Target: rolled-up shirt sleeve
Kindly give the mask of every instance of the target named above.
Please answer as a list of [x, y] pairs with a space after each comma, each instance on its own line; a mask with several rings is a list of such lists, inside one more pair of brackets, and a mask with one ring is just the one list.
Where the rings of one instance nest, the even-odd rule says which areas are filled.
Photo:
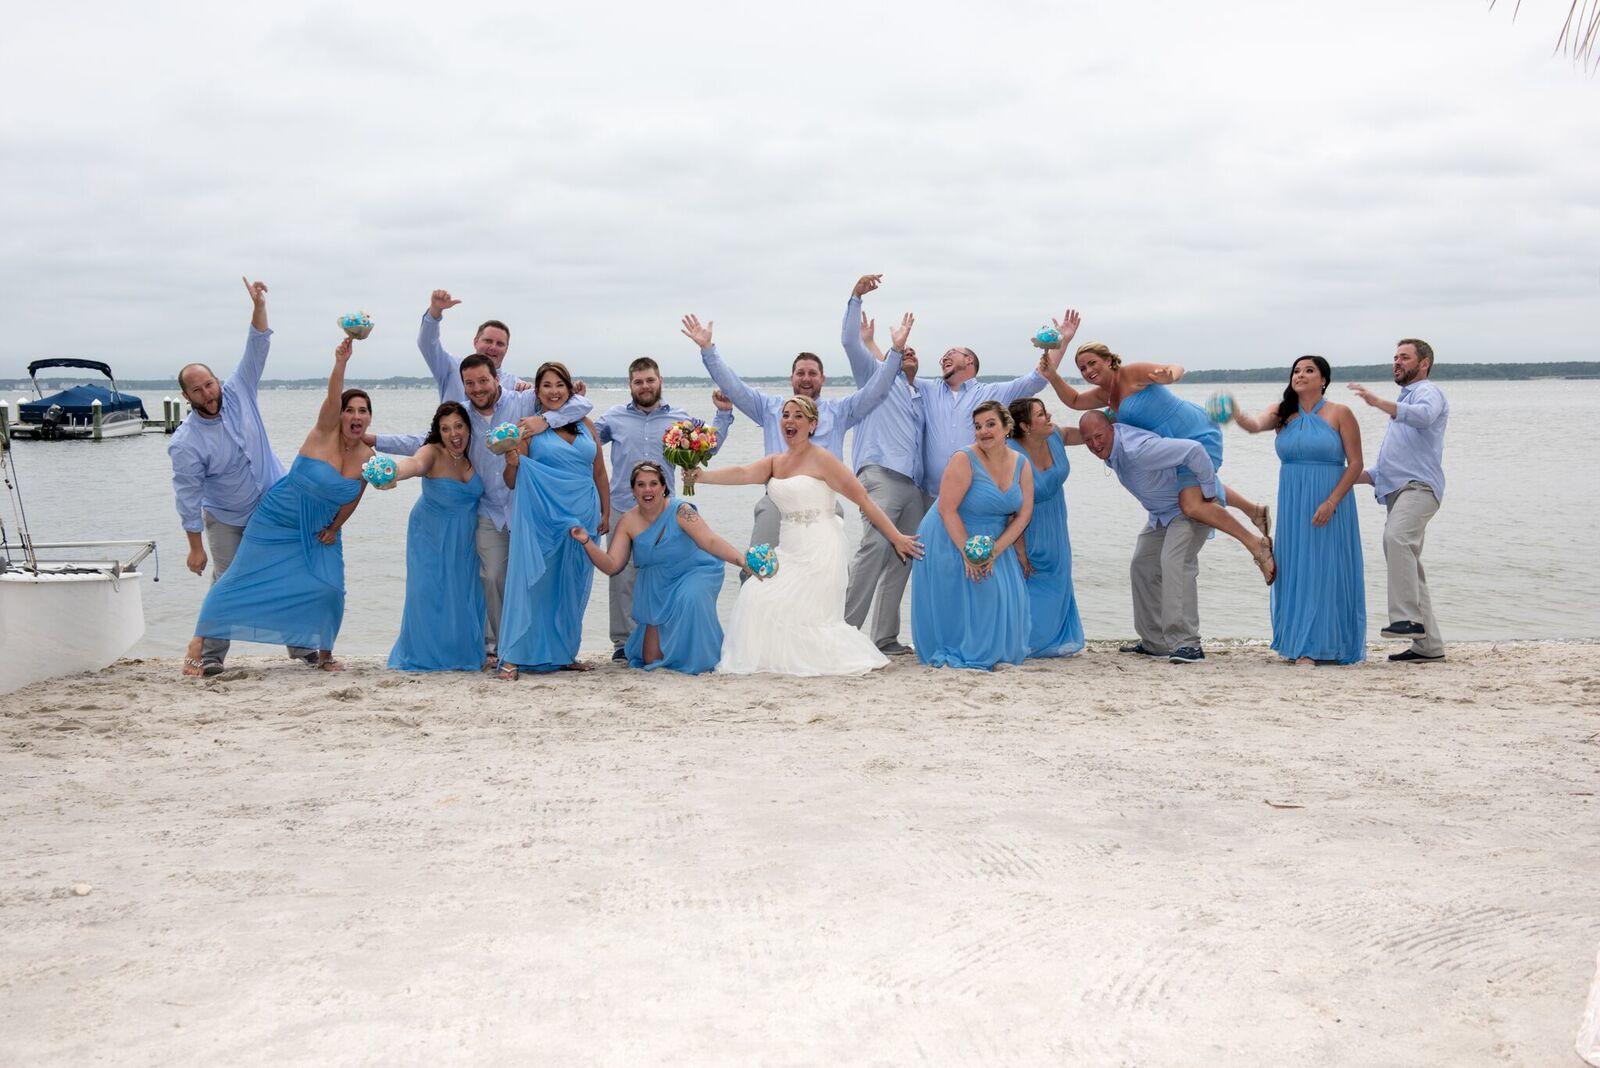
[[718, 409], [713, 419], [712, 425], [717, 435], [717, 443], [710, 455], [715, 456], [722, 448], [726, 444], [731, 427], [734, 421], [734, 416], [731, 410]]
[[184, 530], [191, 533], [198, 533], [203, 530], [202, 497], [205, 472], [205, 466], [199, 455], [183, 445], [175, 445], [168, 448], [173, 470], [172, 482], [174, 488], [175, 502]]
[[1443, 395], [1436, 389], [1430, 388], [1425, 390], [1418, 390], [1410, 397], [1396, 402], [1395, 420], [1409, 426], [1416, 428], [1427, 428], [1438, 420], [1445, 410]]
[[420, 448], [425, 440], [425, 435], [419, 434], [380, 434], [376, 436], [375, 447], [378, 451], [395, 455], [414, 455]]

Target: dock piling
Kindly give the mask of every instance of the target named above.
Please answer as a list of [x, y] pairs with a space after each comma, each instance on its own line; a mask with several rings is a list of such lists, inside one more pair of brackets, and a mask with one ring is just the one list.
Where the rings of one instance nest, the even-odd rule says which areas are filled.
[[93, 427], [92, 436], [92, 440], [97, 442], [102, 440], [102, 403], [99, 399], [95, 399], [91, 404], [92, 420]]

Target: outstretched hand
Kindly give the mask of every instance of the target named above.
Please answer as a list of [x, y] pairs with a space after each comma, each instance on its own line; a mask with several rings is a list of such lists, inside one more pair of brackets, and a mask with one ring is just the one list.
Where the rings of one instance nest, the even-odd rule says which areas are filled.
[[432, 292], [430, 299], [429, 314], [436, 319], [441, 318], [443, 311], [458, 305], [462, 302], [453, 298], [449, 291], [442, 289], [437, 289]]
[[1348, 384], [1348, 388], [1357, 394], [1360, 399], [1370, 406], [1378, 406], [1380, 398], [1375, 394], [1364, 386], [1354, 382]]
[[712, 343], [714, 323], [710, 320], [702, 325], [696, 315], [690, 314], [684, 317], [682, 321], [683, 327], [682, 334], [696, 343], [701, 350], [709, 348]]
[[1158, 365], [1149, 372], [1149, 381], [1154, 384], [1169, 385], [1175, 384], [1178, 380], [1178, 375], [1172, 365]]
[[258, 307], [264, 305], [268, 288], [265, 282], [259, 281], [251, 282], [247, 277], [242, 276], [243, 282], [253, 304]]
[[1074, 309], [1068, 307], [1060, 320], [1051, 320], [1061, 339], [1059, 345], [1045, 355], [1053, 355], [1052, 368], [1058, 367], [1068, 347], [1074, 338], [1081, 323], [1081, 314]]
[[865, 296], [878, 288], [882, 279], [882, 274], [862, 275], [853, 288], [852, 296], [858, 298]]
[[874, 342], [875, 336], [875, 319], [870, 319], [864, 311], [861, 316], [860, 335], [861, 340], [865, 345], [870, 345]]
[[908, 312], [903, 315], [901, 322], [892, 332], [892, 348], [903, 353], [905, 346], [914, 324], [914, 315]]

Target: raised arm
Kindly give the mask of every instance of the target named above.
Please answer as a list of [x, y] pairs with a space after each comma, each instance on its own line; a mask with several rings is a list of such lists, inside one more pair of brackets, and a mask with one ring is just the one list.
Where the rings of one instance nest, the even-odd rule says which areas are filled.
[[834, 491], [858, 506], [866, 518], [890, 543], [902, 560], [914, 558], [920, 559], [923, 555], [923, 546], [914, 536], [900, 531], [876, 503], [872, 501], [863, 485], [843, 463], [828, 453], [820, 450], [824, 467], [825, 480]]
[[1394, 402], [1393, 417], [1396, 421], [1418, 429], [1429, 427], [1445, 414], [1446, 408], [1443, 394], [1429, 382], [1427, 388], [1415, 390], [1409, 399]]
[[313, 433], [331, 436], [338, 434], [342, 409], [341, 398], [344, 388], [346, 366], [353, 350], [353, 341], [347, 337], [334, 349], [334, 366], [329, 376], [325, 397], [320, 407]]
[[624, 570], [629, 560], [632, 539], [639, 524], [636, 512], [630, 509], [619, 522], [617, 531], [611, 536], [606, 547], [602, 549], [580, 525], [569, 529], [569, 536], [580, 543], [595, 568], [608, 576], [614, 576]]
[[699, 515], [694, 507], [685, 502], [680, 502], [677, 506], [676, 520], [681, 530], [689, 536], [696, 546], [713, 556], [743, 571], [747, 570], [743, 554], [739, 553], [734, 547], [712, 529]]
[[242, 279], [252, 302], [252, 315], [244, 353], [229, 382], [253, 395], [257, 392], [270, 348], [271, 331], [268, 326], [266, 302], [267, 286], [262, 281], [250, 282], [247, 277]]
[[429, 307], [422, 317], [418, 337], [418, 346], [442, 396], [453, 385], [459, 388], [459, 370], [451, 356], [443, 348], [440, 338], [442, 312], [461, 303], [446, 290], [436, 289], [431, 294]]
[[682, 332], [700, 348], [703, 363], [714, 382], [741, 412], [758, 424], [763, 424], [766, 414], [766, 395], [746, 384], [721, 358], [713, 341], [713, 322], [708, 321], [703, 324], [693, 314], [684, 316]]
[[862, 309], [862, 297], [876, 289], [881, 281], [881, 275], [864, 275], [857, 283], [847, 304], [841, 329], [841, 342], [847, 355], [857, 388], [866, 386], [877, 369], [877, 362], [882, 359], [881, 353], [875, 356], [870, 349], [872, 320], [868, 319]]
[[903, 351], [914, 323], [914, 315], [907, 312], [893, 332], [891, 349], [885, 358], [877, 363], [866, 385], [840, 401], [840, 415], [846, 428], [856, 425], [884, 401], [903, 369]]
[[1137, 362], [1123, 365], [1119, 370], [1126, 388], [1125, 394], [1135, 388], [1148, 384], [1172, 385], [1181, 380], [1186, 370], [1180, 364], [1159, 364], [1148, 362]]
[[[1327, 404], [1324, 409], [1334, 409], [1333, 425], [1340, 435], [1346, 459], [1346, 469], [1327, 497], [1317, 508], [1312, 519], [1313, 526], [1321, 527], [1330, 521], [1339, 504], [1352, 487], [1363, 477], [1364, 463], [1359, 424], [1352, 410], [1343, 405]], [[1318, 418], [1313, 415], [1302, 415], [1301, 418]]]

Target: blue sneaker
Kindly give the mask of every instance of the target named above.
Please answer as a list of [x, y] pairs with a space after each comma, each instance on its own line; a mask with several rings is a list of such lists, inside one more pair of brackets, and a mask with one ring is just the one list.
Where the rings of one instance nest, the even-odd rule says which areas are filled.
[[1392, 622], [1380, 630], [1380, 634], [1385, 638], [1406, 639], [1426, 637], [1426, 629], [1423, 624], [1410, 621], [1403, 620]]
[[1181, 647], [1173, 652], [1168, 658], [1170, 663], [1195, 663], [1205, 660], [1205, 655], [1201, 647]]

